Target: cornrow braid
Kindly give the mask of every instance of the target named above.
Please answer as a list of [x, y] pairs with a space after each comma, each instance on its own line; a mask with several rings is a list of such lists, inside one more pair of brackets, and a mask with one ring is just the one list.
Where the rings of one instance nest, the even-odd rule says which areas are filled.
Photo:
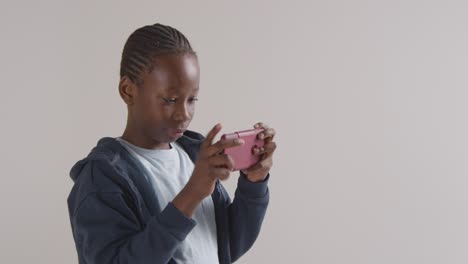
[[133, 32], [126, 41], [122, 54], [120, 73], [120, 77], [126, 76], [133, 82], [138, 85], [142, 84], [141, 74], [144, 70], [151, 71], [154, 67], [154, 58], [159, 55], [185, 53], [196, 55], [191, 46], [188, 40], [181, 32], [174, 28], [157, 23], [157, 24], [142, 27]]

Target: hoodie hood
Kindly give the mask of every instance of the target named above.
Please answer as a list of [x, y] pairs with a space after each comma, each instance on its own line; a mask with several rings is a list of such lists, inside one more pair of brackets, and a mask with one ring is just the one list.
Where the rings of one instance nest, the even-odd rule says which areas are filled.
[[[114, 138], [110, 137], [105, 137], [98, 140], [97, 144], [85, 158], [77, 162], [72, 168], [70, 172], [70, 177], [75, 183], [81, 172], [88, 162], [95, 160], [106, 160], [111, 161], [111, 164], [119, 157], [123, 155], [129, 155], [128, 151]], [[176, 142], [181, 145], [188, 154], [194, 163], [198, 155], [198, 150], [201, 143], [203, 142], [204, 138], [202, 135], [194, 131], [186, 130], [183, 135], [183, 136], [177, 139]]]
[[70, 172], [70, 176], [74, 182], [76, 181], [85, 165], [89, 162], [93, 160], [108, 159], [116, 154], [121, 151], [120, 143], [113, 138], [109, 137], [104, 137], [99, 140], [97, 144], [85, 158], [77, 162], [72, 168]]

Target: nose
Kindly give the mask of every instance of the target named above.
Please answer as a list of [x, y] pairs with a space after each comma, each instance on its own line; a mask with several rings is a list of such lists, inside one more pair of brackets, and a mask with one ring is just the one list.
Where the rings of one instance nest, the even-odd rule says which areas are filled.
[[173, 119], [176, 121], [186, 121], [190, 119], [191, 117], [191, 113], [190, 106], [186, 104], [188, 103], [182, 102], [179, 104], [177, 104], [175, 111], [173, 115]]

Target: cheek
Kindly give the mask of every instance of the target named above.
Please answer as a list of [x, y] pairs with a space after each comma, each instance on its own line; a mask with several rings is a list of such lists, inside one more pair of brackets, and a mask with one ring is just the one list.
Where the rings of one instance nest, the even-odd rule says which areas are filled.
[[140, 101], [137, 108], [138, 109], [136, 114], [138, 115], [138, 119], [146, 125], [152, 125], [156, 122], [163, 118], [166, 115], [167, 111], [160, 103], [156, 102], [150, 98], [147, 98]]
[[190, 116], [190, 119], [192, 119], [195, 113], [195, 104], [190, 104], [187, 108], [188, 115]]
[[188, 109], [190, 110], [188, 110], [191, 116], [193, 116], [195, 112], [196, 104], [192, 104], [188, 106], [190, 107]]

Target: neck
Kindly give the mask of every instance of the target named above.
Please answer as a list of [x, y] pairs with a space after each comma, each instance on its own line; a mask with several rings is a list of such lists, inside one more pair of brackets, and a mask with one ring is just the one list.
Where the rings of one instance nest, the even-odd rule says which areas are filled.
[[121, 137], [121, 138], [130, 143], [136, 146], [146, 149], [156, 150], [157, 149], [169, 149], [171, 148], [169, 143], [162, 143], [154, 140], [153, 138], [149, 137], [142, 132], [145, 130], [140, 129], [133, 125], [132, 125], [130, 121], [127, 121], [127, 124], [125, 129]]

